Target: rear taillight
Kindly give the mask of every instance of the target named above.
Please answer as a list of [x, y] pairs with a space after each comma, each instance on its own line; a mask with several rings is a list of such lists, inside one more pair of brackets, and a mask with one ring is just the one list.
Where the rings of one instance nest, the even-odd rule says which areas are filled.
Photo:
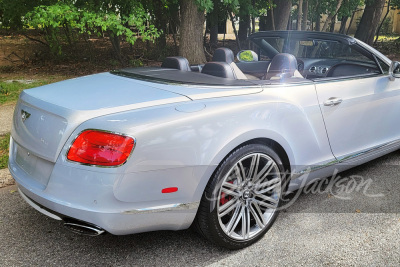
[[67, 158], [68, 160], [90, 165], [111, 166], [116, 166], [124, 164], [130, 155], [131, 152], [135, 145], [134, 139], [130, 137], [96, 130], [86, 130], [79, 135], [73, 143], [68, 153]]

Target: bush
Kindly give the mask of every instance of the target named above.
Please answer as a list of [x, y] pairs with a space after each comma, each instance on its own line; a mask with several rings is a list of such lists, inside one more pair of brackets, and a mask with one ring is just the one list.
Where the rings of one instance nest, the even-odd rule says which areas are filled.
[[58, 3], [50, 6], [41, 6], [37, 7], [32, 11], [25, 14], [27, 27], [32, 27], [43, 31], [47, 45], [48, 45], [53, 56], [63, 56], [62, 47], [62, 43], [60, 39], [62, 29], [66, 39], [71, 45], [74, 39], [72, 35], [73, 30], [77, 30], [80, 35], [87, 39], [92, 34], [99, 36], [108, 36], [110, 40], [117, 59], [121, 60], [120, 42], [122, 38], [133, 46], [139, 36], [144, 40], [153, 40], [160, 36], [160, 31], [156, 29], [154, 25], [148, 25], [149, 16], [142, 6], [132, 9], [129, 16], [122, 16], [118, 11], [103, 11], [95, 12], [87, 10], [83, 8], [78, 9], [75, 6], [62, 3]]

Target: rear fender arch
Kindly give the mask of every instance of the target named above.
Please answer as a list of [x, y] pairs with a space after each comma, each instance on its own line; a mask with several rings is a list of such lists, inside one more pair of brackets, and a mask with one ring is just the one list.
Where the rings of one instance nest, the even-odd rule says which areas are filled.
[[276, 151], [281, 158], [284, 163], [286, 169], [290, 171], [291, 167], [290, 166], [294, 164], [294, 158], [293, 153], [287, 141], [278, 133], [272, 131], [262, 130], [254, 130], [242, 134], [234, 138], [227, 143], [212, 159], [211, 163], [203, 174], [193, 196], [193, 202], [198, 202], [200, 201], [206, 186], [212, 176], [215, 172], [218, 167], [229, 154], [236, 149], [244, 145], [252, 143], [256, 143], [263, 144], [269, 146]]

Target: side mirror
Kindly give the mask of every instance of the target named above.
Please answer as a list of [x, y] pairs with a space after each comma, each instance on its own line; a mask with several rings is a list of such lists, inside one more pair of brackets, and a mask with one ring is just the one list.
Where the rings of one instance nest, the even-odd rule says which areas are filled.
[[389, 69], [389, 77], [392, 82], [393, 80], [394, 82], [395, 78], [400, 78], [400, 62], [394, 61], [393, 60]]
[[258, 61], [258, 56], [254, 51], [250, 50], [241, 50], [237, 55], [237, 59], [241, 62], [253, 62]]

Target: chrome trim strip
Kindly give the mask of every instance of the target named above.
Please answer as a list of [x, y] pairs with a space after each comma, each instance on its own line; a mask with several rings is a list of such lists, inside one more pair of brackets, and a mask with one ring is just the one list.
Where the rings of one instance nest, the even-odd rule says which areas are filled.
[[308, 167], [305, 169], [293, 174], [292, 176], [292, 180], [297, 178], [301, 175], [305, 174], [306, 173], [310, 173], [330, 166], [339, 163], [339, 162], [336, 158], [332, 158], [334, 159], [330, 160], [316, 164], [315, 167], [313, 164], [313, 167]]
[[61, 221], [62, 219], [58, 216], [49, 212], [46, 210], [42, 208], [29, 199], [18, 187], [18, 191], [23, 199], [31, 206], [38, 211], [43, 214], [53, 219]]
[[302, 175], [306, 173], [310, 173], [339, 163], [342, 163], [350, 161], [369, 154], [374, 154], [372, 153], [377, 152], [380, 150], [394, 146], [400, 146], [400, 139], [390, 142], [371, 148], [357, 153], [348, 155], [337, 158], [330, 161], [327, 161], [321, 164], [321, 163], [314, 167], [309, 167], [299, 172], [294, 174], [291, 179], [295, 179]]
[[194, 202], [190, 203], [182, 203], [170, 204], [158, 206], [151, 207], [138, 209], [121, 212], [124, 214], [135, 214], [142, 213], [140, 214], [147, 213], [164, 212], [173, 211], [188, 210], [193, 209], [197, 209], [200, 203], [201, 202]]
[[372, 73], [368, 74], [362, 74], [349, 76], [335, 77], [324, 77], [311, 79], [313, 82], [318, 83], [336, 82], [350, 80], [354, 80], [367, 78], [382, 77], [388, 76], [388, 74], [381, 74]]
[[343, 156], [339, 158], [338, 159], [339, 162], [344, 162], [357, 158], [361, 156], [375, 152], [379, 150], [393, 146], [400, 145], [400, 140], [397, 140], [390, 142], [374, 147], [371, 148], [354, 154], [346, 156]]

